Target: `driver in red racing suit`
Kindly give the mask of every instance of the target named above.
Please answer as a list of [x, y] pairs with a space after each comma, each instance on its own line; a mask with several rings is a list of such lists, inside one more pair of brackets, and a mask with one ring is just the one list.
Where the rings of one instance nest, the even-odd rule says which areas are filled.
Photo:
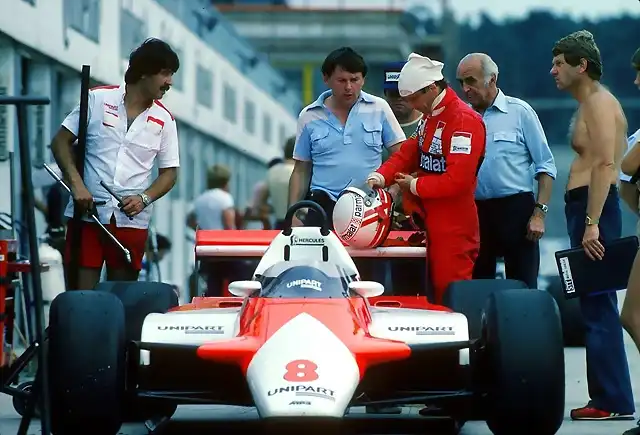
[[[403, 189], [405, 213], [418, 215], [424, 225], [427, 235], [427, 265], [436, 303], [441, 303], [446, 288], [454, 281], [471, 279], [475, 261], [479, 250], [479, 225], [474, 196], [478, 171], [485, 152], [486, 132], [482, 118], [471, 108], [465, 104], [447, 84], [441, 72], [443, 64], [412, 53], [399, 75], [399, 92], [415, 109], [425, 113], [415, 133], [402, 144], [400, 150], [393, 154], [377, 171], [370, 174], [367, 181], [370, 186], [387, 186], [398, 183]], [[417, 177], [406, 175], [416, 172]]]

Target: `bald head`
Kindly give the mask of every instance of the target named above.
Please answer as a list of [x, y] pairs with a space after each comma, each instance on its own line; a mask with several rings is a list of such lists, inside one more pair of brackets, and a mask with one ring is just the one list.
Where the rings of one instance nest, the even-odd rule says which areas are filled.
[[478, 111], [483, 111], [492, 104], [497, 94], [497, 80], [499, 72], [496, 63], [486, 53], [472, 53], [465, 56], [459, 63], [457, 70], [457, 78], [469, 103]]

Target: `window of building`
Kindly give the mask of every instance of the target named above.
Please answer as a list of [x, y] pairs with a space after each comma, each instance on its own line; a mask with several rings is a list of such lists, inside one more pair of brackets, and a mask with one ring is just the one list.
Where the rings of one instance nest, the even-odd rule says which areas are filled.
[[266, 112], [263, 117], [263, 139], [266, 143], [270, 144], [272, 141], [272, 123], [271, 118]]
[[228, 120], [234, 123], [237, 121], [237, 106], [236, 91], [230, 84], [226, 83], [224, 84], [223, 103], [224, 106], [223, 111], [223, 116]]
[[[184, 65], [172, 76], [172, 87], [181, 92], [184, 88], [184, 81], [183, 77]], [[182, 61], [183, 65], [185, 63], [183, 59], [183, 50], [173, 45], [172, 44], [172, 49], [177, 53], [178, 59]]]
[[279, 129], [279, 143], [278, 145], [283, 148], [287, 139], [287, 135], [286, 128], [283, 124], [280, 124]]
[[[184, 177], [182, 176], [178, 176], [176, 183], [170, 192], [170, 198], [175, 199], [182, 199], [182, 185], [185, 184]], [[178, 133], [178, 137], [179, 143], [183, 144], [187, 143], [188, 136], [187, 138], [186, 131], [190, 128], [179, 121], [176, 121]], [[179, 149], [181, 166], [184, 166], [187, 158], [188, 158], [188, 152], [186, 146], [180, 146]]]
[[245, 102], [244, 112], [245, 126], [246, 131], [251, 134], [255, 134], [256, 115], [256, 111], [255, 104], [247, 98]]
[[[101, 0], [65, 0], [64, 5], [64, 13], [67, 25], [95, 42], [99, 42]], [[28, 1], [32, 4], [35, 4], [35, 1]]]
[[183, 144], [189, 144], [188, 148], [185, 152], [184, 169], [180, 176], [184, 179], [185, 199], [187, 202], [191, 202], [196, 195], [196, 188], [195, 184], [198, 174], [199, 165], [197, 165], [197, 161], [200, 155], [200, 140], [199, 133], [190, 127], [183, 127], [180, 133], [182, 133], [180, 142]]
[[213, 76], [212, 72], [205, 68], [201, 66], [197, 66], [196, 75], [196, 92], [197, 102], [202, 105], [209, 108], [213, 108]]
[[[8, 142], [8, 135], [9, 123], [14, 121], [9, 121], [9, 105], [0, 105], [0, 162], [6, 161], [9, 157]], [[0, 96], [4, 96], [8, 94], [8, 88], [2, 83], [0, 83]]]
[[[120, 24], [120, 44], [121, 58], [128, 59], [132, 51], [145, 40], [146, 30], [146, 25], [144, 21], [137, 17], [129, 11], [121, 9]], [[66, 0], [69, 2], [74, 2], [74, 0]]]

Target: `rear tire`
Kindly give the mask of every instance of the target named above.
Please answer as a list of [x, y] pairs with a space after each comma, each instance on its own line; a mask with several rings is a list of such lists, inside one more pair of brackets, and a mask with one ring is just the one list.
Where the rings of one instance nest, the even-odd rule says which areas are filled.
[[565, 365], [561, 323], [557, 305], [548, 292], [536, 290], [507, 290], [492, 294], [487, 302], [483, 319], [483, 348], [480, 355], [483, 389], [486, 394], [483, 401], [487, 424], [494, 435], [553, 435], [558, 431], [563, 421], [565, 404]]
[[60, 294], [52, 302], [50, 310], [50, 322], [48, 336], [48, 359], [50, 386], [51, 422], [53, 435], [117, 435], [123, 422], [122, 410], [125, 382], [125, 326], [124, 309], [120, 300], [112, 294], [101, 292], [77, 290]]
[[[125, 318], [125, 343], [141, 340], [142, 327], [147, 316], [152, 313], [164, 313], [179, 305], [177, 295], [171, 285], [159, 282], [131, 281], [108, 281], [97, 284], [95, 290], [108, 292], [118, 297], [124, 306]], [[162, 416], [171, 418], [177, 409], [177, 405], [162, 399], [143, 398], [135, 396], [136, 378], [136, 373], [139, 366], [139, 355], [133, 355], [129, 352], [127, 366], [132, 380], [129, 384], [125, 399], [125, 412], [123, 417], [125, 422], [138, 422], [145, 421], [153, 417]]]
[[482, 313], [488, 297], [496, 292], [511, 289], [528, 289], [525, 283], [519, 280], [505, 279], [475, 279], [477, 280], [459, 281], [451, 283], [448, 287], [443, 298], [443, 304], [454, 311], [464, 314], [467, 318], [469, 329], [469, 337], [471, 340], [480, 338], [482, 329]]

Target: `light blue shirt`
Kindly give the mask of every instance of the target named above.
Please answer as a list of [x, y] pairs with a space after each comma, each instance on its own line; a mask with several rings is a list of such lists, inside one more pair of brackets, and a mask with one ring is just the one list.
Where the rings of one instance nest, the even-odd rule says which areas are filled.
[[296, 142], [294, 150], [294, 159], [301, 161], [312, 161], [311, 189], [323, 190], [335, 199], [346, 186], [364, 184], [367, 176], [381, 165], [383, 147], [388, 148], [407, 139], [388, 103], [384, 99], [362, 92], [358, 100], [352, 108], [344, 126], [325, 104], [326, 98], [332, 94], [330, 90], [321, 94], [317, 100], [302, 110], [299, 116]]
[[504, 197], [523, 192], [533, 192], [533, 181], [540, 173], [545, 173], [555, 179], [557, 172], [554, 160], [543, 129], [536, 113], [528, 103], [517, 98], [506, 96], [500, 89], [494, 102], [483, 114], [487, 134], [485, 157], [478, 174], [476, 196], [479, 200]]
[[[633, 134], [628, 138], [628, 148], [626, 153], [625, 154], [629, 152], [638, 141], [640, 141], [640, 129]], [[627, 175], [622, 172], [620, 172], [620, 179], [621, 181], [630, 182], [632, 177]]]

